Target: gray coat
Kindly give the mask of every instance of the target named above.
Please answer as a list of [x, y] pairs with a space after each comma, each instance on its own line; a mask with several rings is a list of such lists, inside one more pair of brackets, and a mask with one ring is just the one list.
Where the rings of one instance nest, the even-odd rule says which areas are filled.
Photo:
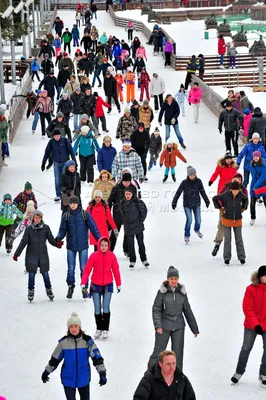
[[27, 246], [25, 260], [25, 264], [27, 272], [37, 272], [37, 268], [40, 268], [40, 273], [49, 272], [49, 257], [46, 242], [47, 239], [51, 245], [56, 247], [56, 241], [52, 234], [49, 226], [42, 222], [36, 227], [33, 225], [28, 226], [25, 230], [24, 234], [18, 247], [15, 252], [15, 256], [19, 257], [26, 246]]
[[183, 315], [184, 314], [187, 322], [193, 334], [198, 334], [199, 331], [196, 320], [192, 311], [187, 297], [187, 293], [184, 285], [180, 284], [176, 287], [175, 291], [173, 292], [166, 281], [162, 283], [154, 302], [152, 312], [155, 329], [161, 328], [166, 331], [172, 331], [184, 328], [185, 326], [185, 321]]

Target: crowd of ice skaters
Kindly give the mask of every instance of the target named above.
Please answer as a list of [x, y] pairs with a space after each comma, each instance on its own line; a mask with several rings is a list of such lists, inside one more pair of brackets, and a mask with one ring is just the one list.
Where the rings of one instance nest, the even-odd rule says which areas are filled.
[[[26, 248], [25, 266], [28, 277], [28, 301], [34, 300], [35, 276], [39, 268], [43, 278], [47, 296], [52, 301], [54, 297], [49, 272], [49, 256], [46, 242], [60, 249], [66, 236], [67, 252], [67, 298], [71, 299], [74, 293], [76, 257], [79, 256], [82, 297], [93, 298], [96, 328], [94, 339], [108, 339], [110, 319], [110, 304], [113, 291], [121, 292], [120, 268], [114, 252], [120, 230], [124, 225], [123, 252], [129, 259], [129, 266], [132, 270], [136, 265], [135, 238], [138, 245], [140, 259], [145, 267], [149, 266], [143, 235], [147, 208], [141, 197], [140, 185], [147, 180], [148, 171], [157, 166], [164, 167], [163, 183], [167, 181], [170, 172], [172, 180], [176, 182], [175, 169], [177, 160], [187, 163], [185, 156], [178, 150], [178, 144], [169, 140], [172, 126], [182, 149], [186, 148], [178, 123], [180, 112], [185, 116], [186, 103], [194, 106], [194, 122], [198, 122], [202, 92], [193, 74], [198, 70], [201, 77], [204, 73], [204, 58], [202, 54], [189, 60], [186, 81], [174, 96], [166, 92], [164, 80], [155, 72], [151, 78], [146, 67], [147, 59], [145, 47], [133, 33], [136, 29], [130, 20], [127, 27], [128, 40], [124, 41], [112, 35], [101, 34], [92, 19], [97, 20], [97, 8], [94, 4], [84, 7], [79, 3], [75, 12], [75, 23], [72, 29], [66, 29], [60, 17], [56, 17], [54, 26], [55, 34], [50, 40], [43, 38], [39, 58], [32, 61], [32, 80], [36, 77], [40, 82], [38, 90], [29, 89], [24, 96], [28, 106], [26, 116], [33, 116], [32, 131], [34, 135], [40, 119], [42, 136], [50, 137], [41, 164], [41, 171], [54, 167], [56, 202], [61, 202], [62, 217], [55, 237], [45, 222], [30, 182], [25, 182], [24, 190], [13, 197], [8, 193], [4, 194], [0, 210], [0, 244], [5, 233], [5, 246], [7, 253], [11, 253], [14, 241], [23, 235], [12, 257], [16, 262]], [[218, 128], [221, 134], [224, 126], [226, 151], [224, 157], [219, 158], [215, 170], [209, 180], [209, 187], [219, 178], [217, 195], [212, 198], [214, 206], [219, 210], [218, 227], [212, 256], [216, 256], [224, 239], [223, 255], [225, 264], [229, 264], [231, 259], [231, 232], [234, 231], [238, 260], [244, 265], [246, 257], [242, 234], [242, 213], [248, 209], [248, 185], [251, 174], [250, 193], [251, 226], [255, 224], [257, 200], [266, 203], [266, 181], [265, 146], [266, 120], [259, 107], [254, 108], [244, 92], [236, 93], [230, 89], [227, 98], [221, 104], [224, 109], [220, 114]], [[195, 400], [196, 396], [188, 379], [182, 372], [185, 323], [184, 315], [195, 338], [199, 333], [198, 325], [189, 304], [185, 287], [179, 283], [179, 271], [169, 266], [166, 279], [158, 291], [153, 307], [153, 320], [156, 333], [154, 351], [150, 358], [147, 370], [134, 395], [134, 400], [176, 399]], [[101, 355], [93, 339], [84, 333], [79, 316], [74, 312], [67, 323], [68, 333], [59, 342], [42, 375], [43, 383], [47, 381], [62, 359], [64, 359], [61, 378], [67, 400], [74, 400], [77, 387], [82, 400], [89, 400], [90, 370], [88, 360], [90, 356], [99, 375], [101, 385], [107, 384], [106, 369]], [[249, 355], [257, 335], [263, 335], [264, 351], [259, 372], [260, 384], [266, 388], [266, 266], [262, 266], [252, 275], [252, 284], [248, 286], [244, 298], [245, 327], [244, 340], [235, 374], [231, 380], [236, 384], [245, 371]], [[181, 194], [186, 218], [184, 233], [185, 242], [189, 243], [193, 214], [195, 219], [194, 232], [201, 239], [201, 196], [208, 208], [210, 201], [194, 167], [187, 166], [187, 175], [178, 188], [171, 204], [174, 211]], [[103, 106], [111, 112], [114, 103], [120, 113], [124, 100], [127, 104], [117, 123], [116, 138], [121, 139], [121, 149], [114, 149]], [[154, 44], [154, 53], [165, 52], [165, 66], [169, 65], [173, 47], [171, 41], [164, 41], [162, 30], [156, 25], [148, 44]], [[8, 140], [8, 111], [0, 105], [0, 139], [2, 143], [3, 166], [7, 166], [5, 157], [9, 155]], [[81, 189], [86, 181], [93, 187], [91, 200], [84, 211], [81, 204]], [[154, 112], [158, 114], [158, 125], [165, 125], [165, 137], [158, 128], [150, 132], [151, 123], [155, 117]], [[92, 90], [97, 80], [99, 87], [103, 86], [105, 99]], [[242, 161], [244, 165], [244, 180], [238, 169]], [[59, 71], [55, 78], [53, 55]], [[172, 351], [165, 350], [171, 336]], [[88, 256], [89, 244], [94, 246], [94, 252]], [[244, 147], [239, 154], [239, 136]], [[100, 176], [94, 178], [95, 163]], [[154, 97], [154, 109], [149, 102]], [[100, 130], [104, 135], [100, 145]], [[79, 154], [79, 174], [78, 169], [77, 154]]]

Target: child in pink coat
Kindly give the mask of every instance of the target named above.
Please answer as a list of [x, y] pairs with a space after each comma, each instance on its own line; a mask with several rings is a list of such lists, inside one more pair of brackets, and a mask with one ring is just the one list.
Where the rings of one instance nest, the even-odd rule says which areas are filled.
[[194, 110], [194, 122], [197, 123], [198, 123], [199, 113], [199, 108], [201, 100], [202, 95], [202, 91], [200, 87], [199, 86], [198, 82], [194, 82], [192, 87], [189, 92], [188, 99], [189, 105], [193, 104]]
[[137, 49], [136, 54], [136, 59], [140, 53], [141, 54], [143, 59], [145, 59], [147, 62], [147, 58], [146, 51], [143, 45], [139, 45], [141, 46]]

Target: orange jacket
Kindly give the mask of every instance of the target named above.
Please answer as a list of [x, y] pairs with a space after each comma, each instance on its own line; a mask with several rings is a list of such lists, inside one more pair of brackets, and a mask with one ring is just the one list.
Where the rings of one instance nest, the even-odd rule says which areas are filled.
[[117, 88], [121, 88], [124, 82], [123, 76], [121, 75], [116, 75], [115, 78], [117, 84]]
[[178, 148], [177, 144], [174, 143], [171, 151], [168, 151], [167, 147], [168, 146], [164, 145], [164, 149], [160, 157], [160, 164], [161, 166], [164, 162], [164, 166], [167, 168], [171, 168], [176, 166], [176, 157], [177, 157], [181, 160], [186, 163], [187, 161], [185, 158], [178, 149]]
[[125, 83], [128, 84], [134, 84], [135, 82], [135, 73], [131, 72], [127, 72], [125, 76]]

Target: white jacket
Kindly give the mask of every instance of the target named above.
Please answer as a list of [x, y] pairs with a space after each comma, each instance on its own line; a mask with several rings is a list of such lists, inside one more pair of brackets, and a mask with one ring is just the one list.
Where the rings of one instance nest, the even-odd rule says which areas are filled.
[[152, 77], [150, 84], [150, 92], [151, 96], [158, 95], [165, 92], [165, 83], [163, 79], [159, 77], [155, 78], [156, 77]]

